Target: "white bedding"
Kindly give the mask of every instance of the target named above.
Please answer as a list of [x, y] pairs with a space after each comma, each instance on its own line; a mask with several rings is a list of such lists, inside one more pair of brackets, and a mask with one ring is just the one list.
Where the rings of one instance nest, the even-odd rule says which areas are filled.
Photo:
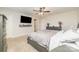
[[57, 33], [56, 35], [51, 38], [49, 46], [49, 51], [50, 51], [55, 48], [59, 46], [66, 44], [61, 42], [63, 41], [70, 40], [72, 41], [73, 40], [77, 41], [75, 40], [78, 39], [79, 39], [79, 33], [71, 29], [63, 33], [61, 32]]
[[[65, 31], [54, 31], [56, 30], [52, 31], [42, 31], [30, 33], [29, 35], [31, 38], [33, 40], [37, 42], [44, 47], [48, 47], [49, 51], [50, 51], [55, 48], [59, 46], [63, 45], [65, 44], [61, 42], [63, 41], [70, 40], [75, 40], [79, 38], [79, 32], [76, 32], [79, 30], [75, 31], [74, 31], [71, 29], [64, 32]], [[78, 43], [78, 45], [79, 45], [79, 44]]]
[[44, 30], [46, 31], [40, 31], [31, 33], [30, 32], [28, 36], [30, 36], [31, 40], [37, 41], [36, 42], [44, 47], [48, 47], [49, 43], [50, 40], [52, 36], [56, 34], [58, 31], [52, 30], [53, 31], [49, 30]]

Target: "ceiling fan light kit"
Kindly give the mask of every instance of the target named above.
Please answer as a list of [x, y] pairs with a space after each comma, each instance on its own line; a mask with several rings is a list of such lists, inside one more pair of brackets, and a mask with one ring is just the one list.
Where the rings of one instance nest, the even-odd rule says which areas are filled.
[[42, 12], [40, 13], [38, 14], [40, 15], [44, 15], [44, 13]]
[[48, 13], [51, 12], [45, 9], [47, 8], [44, 7], [40, 7], [39, 10], [32, 10], [38, 13], [35, 13], [39, 15], [45, 15], [43, 14]]

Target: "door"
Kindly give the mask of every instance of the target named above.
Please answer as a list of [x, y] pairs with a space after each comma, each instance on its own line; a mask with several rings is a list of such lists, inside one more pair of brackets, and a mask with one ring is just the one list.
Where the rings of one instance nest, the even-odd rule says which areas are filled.
[[6, 38], [6, 20], [3, 15], [0, 15], [0, 52], [4, 52], [7, 51]]
[[3, 51], [2, 46], [3, 48], [2, 44], [3, 32], [3, 26], [2, 28], [3, 24], [3, 18], [4, 17], [0, 16], [0, 51]]

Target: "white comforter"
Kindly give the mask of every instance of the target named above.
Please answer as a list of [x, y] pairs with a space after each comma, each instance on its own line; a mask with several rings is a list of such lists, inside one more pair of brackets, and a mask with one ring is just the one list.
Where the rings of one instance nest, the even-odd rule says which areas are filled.
[[58, 31], [51, 30], [53, 31], [49, 30], [50, 31], [45, 30], [47, 31], [41, 31], [30, 33], [28, 35], [31, 39], [32, 40], [36, 41], [36, 42], [44, 47], [48, 47], [49, 43], [50, 40], [52, 36], [56, 34]]
[[[64, 43], [61, 42], [63, 41], [70, 40], [74, 40], [79, 39], [79, 33], [77, 31], [73, 31], [72, 29], [69, 30], [65, 32], [62, 32], [62, 31], [53, 36], [52, 37], [50, 41], [49, 47], [49, 51], [50, 51], [55, 48], [64, 44]], [[68, 45], [68, 44], [67, 43], [67, 45]], [[71, 46], [72, 46], [72, 45], [71, 44]]]
[[[74, 31], [71, 29], [64, 32], [65, 31], [50, 31], [52, 32], [48, 31], [42, 31], [30, 33], [29, 35], [31, 38], [33, 40], [37, 42], [41, 45], [45, 47], [48, 47], [49, 51], [50, 51], [55, 48], [64, 44], [64, 43], [61, 42], [68, 40], [74, 40], [79, 38], [79, 32], [75, 31]], [[67, 43], [67, 45], [68, 45], [68, 44]]]

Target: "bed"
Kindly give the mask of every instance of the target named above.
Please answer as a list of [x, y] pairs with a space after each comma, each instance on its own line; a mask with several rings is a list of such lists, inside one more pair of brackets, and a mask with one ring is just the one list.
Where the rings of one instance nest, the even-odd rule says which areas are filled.
[[[72, 49], [73, 48], [74, 49], [78, 51], [79, 50], [79, 29], [78, 32], [77, 31], [74, 31], [71, 29], [66, 31], [65, 33], [64, 31], [55, 31], [54, 35], [50, 35], [48, 36], [48, 39], [46, 39], [44, 40], [44, 38], [41, 37], [43, 34], [42, 34], [44, 31], [41, 33], [41, 32], [39, 32], [40, 33], [40, 35], [38, 35], [38, 33], [37, 34], [35, 33], [35, 36], [34, 33], [31, 33], [31, 35], [28, 36], [28, 43], [31, 44], [36, 49], [41, 52], [50, 52], [50, 51], [54, 51], [54, 52], [57, 51], [57, 49], [61, 49], [63, 47], [64, 48], [64, 45], [65, 45], [65, 48], [69, 48], [70, 49], [71, 48]], [[47, 36], [45, 35], [45, 32], [44, 35], [45, 35], [45, 38], [47, 38]], [[36, 41], [37, 39], [41, 41]], [[54, 31], [50, 33], [53, 33]], [[31, 35], [34, 35], [34, 36], [31, 36]], [[40, 39], [40, 36], [42, 39]], [[60, 47], [60, 48], [57, 48], [57, 47]], [[37, 36], [39, 36], [37, 37]], [[44, 37], [44, 36], [43, 36]], [[34, 37], [34, 38], [33, 38]], [[39, 42], [40, 42], [40, 43]], [[70, 47], [70, 48], [69, 47]], [[72, 47], [72, 48], [71, 48]], [[56, 48], [57, 48], [57, 49]], [[67, 51], [68, 51], [68, 50]]]
[[28, 39], [27, 39], [29, 44], [30, 44], [39, 51], [41, 52], [45, 52], [48, 51], [49, 47], [49, 44], [52, 36], [56, 34], [56, 33], [60, 31], [53, 31], [55, 30], [50, 31], [46, 30], [47, 31], [41, 31], [30, 33], [28, 35]]
[[[28, 39], [27, 39], [29, 44], [30, 44], [36, 49], [41, 52], [46, 52], [55, 51], [57, 47], [61, 47], [61, 45], [64, 49], [64, 44], [66, 48], [69, 47], [67, 48], [72, 47], [75, 49], [76, 48], [79, 50], [79, 46], [78, 48], [79, 45], [79, 29], [75, 30], [74, 29], [70, 29], [65, 31], [64, 30], [60, 30], [58, 29], [57, 31], [56, 27], [54, 30], [47, 30], [41, 31], [30, 33], [28, 35]], [[75, 42], [78, 42], [77, 46], [76, 47], [74, 41]], [[76, 41], [76, 39], [77, 39], [77, 40]]]
[[33, 32], [28, 34], [28, 39], [27, 40], [29, 44], [30, 44], [36, 49], [41, 52], [48, 52], [49, 50], [50, 41], [52, 36], [53, 36], [57, 33], [62, 30], [61, 24], [60, 26], [52, 26], [52, 27], [48, 25], [46, 28], [46, 30], [39, 31], [37, 32]]

